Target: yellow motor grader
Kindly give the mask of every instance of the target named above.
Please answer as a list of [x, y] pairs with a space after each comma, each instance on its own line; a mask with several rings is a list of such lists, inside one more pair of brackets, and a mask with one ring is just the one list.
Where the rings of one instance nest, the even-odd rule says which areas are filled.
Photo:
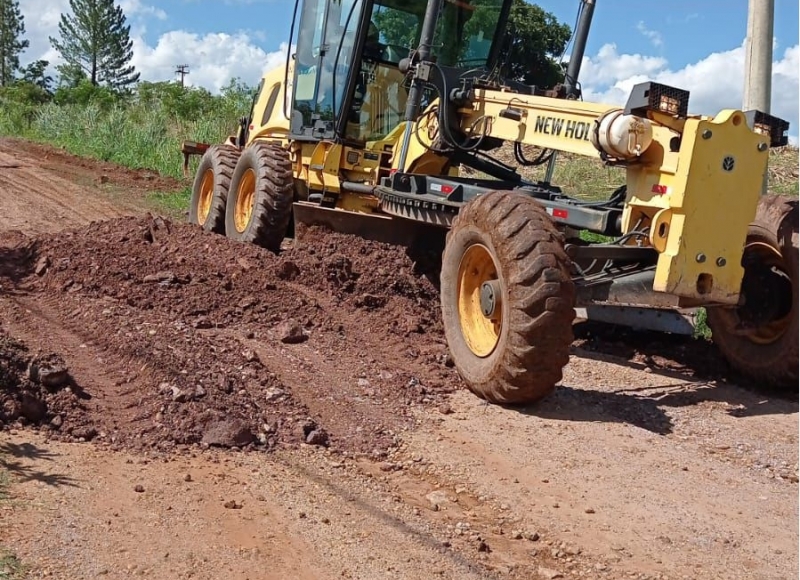
[[[686, 332], [686, 311], [705, 306], [714, 341], [735, 370], [764, 383], [796, 386], [798, 377], [797, 200], [761, 195], [770, 147], [786, 144], [787, 123], [760, 111], [723, 110], [714, 116], [689, 115], [689, 92], [649, 81], [634, 87], [624, 107], [582, 101], [577, 81], [595, 1], [583, 0], [565, 83], [546, 90], [502, 77], [512, 0], [297, 0], [286, 65], [264, 75], [249, 115], [242, 119], [237, 135], [218, 145], [185, 143], [184, 154], [202, 153], [191, 198], [190, 221], [235, 240], [258, 244], [276, 251], [295, 223], [318, 224], [395, 243], [409, 243], [430, 231], [447, 232], [440, 277], [442, 318], [453, 361], [469, 388], [479, 396], [497, 403], [527, 403], [548, 395], [559, 382], [568, 359], [576, 312], [588, 318], [671, 332]], [[550, 181], [557, 153], [585, 156], [621, 170], [621, 185], [608, 199], [589, 201], [567, 195]], [[519, 166], [548, 165], [543, 181], [531, 182], [520, 175]], [[513, 147], [516, 166], [496, 158], [500, 147]], [[582, 232], [600, 234], [606, 243], [588, 243]], [[524, 145], [536, 146], [541, 153], [531, 160]]]

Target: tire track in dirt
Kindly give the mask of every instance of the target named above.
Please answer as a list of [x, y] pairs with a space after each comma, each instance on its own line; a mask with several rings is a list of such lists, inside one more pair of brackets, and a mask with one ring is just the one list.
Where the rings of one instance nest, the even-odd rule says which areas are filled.
[[38, 234], [57, 231], [65, 228], [77, 226], [93, 220], [111, 218], [133, 213], [133, 208], [122, 208], [119, 203], [108, 199], [105, 192], [87, 178], [86, 184], [78, 184], [41, 169], [38, 161], [0, 141], [0, 231], [15, 230]]
[[[278, 257], [176, 224], [161, 231], [149, 220], [111, 220], [41, 239], [32, 254], [0, 253], [0, 321], [34, 348], [62, 352], [80, 383], [95, 394], [90, 412], [103, 430], [124, 429], [130, 439], [115, 452], [106, 437], [89, 446], [69, 446], [16, 426], [0, 434], [0, 452], [33, 441], [63, 456], [19, 459], [68, 473], [81, 487], [49, 488], [63, 479], [13, 477], [13, 490], [30, 506], [0, 523], [0, 533], [37, 571], [58, 578], [126, 577], [143, 571], [147, 578], [218, 578], [220, 569], [235, 577], [257, 577], [275, 571], [276, 577], [585, 579], [710, 578], [776, 580], [792, 576], [797, 568], [797, 403], [718, 382], [711, 347], [680, 346], [645, 335], [595, 334], [575, 346], [563, 386], [543, 404], [514, 410], [485, 404], [461, 391], [455, 372], [447, 367], [435, 294], [408, 254], [334, 235]], [[281, 390], [272, 416], [287, 417], [287, 445], [266, 446], [272, 453], [217, 453], [197, 445], [159, 448], [158, 443], [175, 437], [202, 407], [196, 401], [178, 402], [158, 390], [163, 372], [183, 390], [201, 381], [223, 411], [233, 415]], [[36, 146], [23, 145], [32, 166], [0, 169], [0, 212], [12, 171], [26, 170], [45, 191], [22, 194], [60, 209], [49, 176], [70, 182], [82, 212], [63, 219], [91, 220], [95, 199], [110, 201], [98, 180], [108, 173], [110, 184], [131, 183], [134, 201], [142, 183], [125, 171], [52, 153], [51, 159], [38, 159]], [[31, 204], [8, 207], [11, 220], [31, 219], [28, 231], [53, 231], [64, 224]], [[308, 414], [332, 431], [331, 449], [298, 444], [297, 427]], [[282, 344], [277, 324], [292, 318], [309, 337], [300, 344]], [[50, 266], [41, 277], [32, 273], [40, 255], [49, 255]], [[20, 155], [0, 142], [6, 165], [19, 164]], [[221, 389], [214, 372], [235, 379], [235, 389]], [[0, 241], [26, 244], [25, 238], [5, 233]], [[685, 356], [710, 372], [697, 373], [693, 363], [674, 365]], [[260, 426], [260, 415], [246, 416]]]

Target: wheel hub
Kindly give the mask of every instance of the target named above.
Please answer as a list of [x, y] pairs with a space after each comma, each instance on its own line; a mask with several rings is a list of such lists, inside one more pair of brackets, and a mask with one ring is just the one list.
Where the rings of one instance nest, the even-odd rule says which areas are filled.
[[458, 277], [458, 311], [462, 335], [469, 348], [476, 356], [486, 357], [492, 354], [497, 346], [502, 330], [502, 301], [503, 287], [498, 275], [498, 269], [488, 248], [480, 244], [476, 244], [469, 247], [465, 252], [460, 263]]
[[498, 280], [484, 282], [481, 286], [480, 303], [482, 312], [485, 317], [492, 319], [499, 310], [501, 299], [501, 288]]

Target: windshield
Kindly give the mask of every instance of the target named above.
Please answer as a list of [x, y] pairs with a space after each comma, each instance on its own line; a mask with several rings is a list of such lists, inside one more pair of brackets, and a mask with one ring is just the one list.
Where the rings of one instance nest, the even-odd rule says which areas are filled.
[[[459, 68], [487, 66], [492, 55], [493, 42], [497, 35], [497, 30], [504, 2], [500, 0], [444, 0], [435, 35], [433, 53], [439, 63], [445, 66]], [[380, 43], [390, 49], [390, 59], [395, 62], [408, 55], [409, 51], [418, 47], [422, 23], [427, 5], [427, 0], [400, 1], [396, 0], [377, 0], [374, 6], [371, 22]]]

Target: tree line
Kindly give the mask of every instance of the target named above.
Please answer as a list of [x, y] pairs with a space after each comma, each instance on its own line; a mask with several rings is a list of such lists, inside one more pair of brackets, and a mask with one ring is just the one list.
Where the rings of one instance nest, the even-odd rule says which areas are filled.
[[[140, 75], [130, 63], [133, 53], [129, 26], [122, 8], [113, 0], [70, 0], [70, 12], [62, 14], [58, 27], [58, 36], [49, 38], [51, 45], [60, 55], [63, 63], [56, 67], [59, 74], [59, 87], [75, 88], [82, 84], [105, 88], [114, 92], [123, 92], [131, 85], [139, 81]], [[45, 60], [36, 60], [24, 66], [20, 66], [20, 56], [30, 45], [26, 38], [25, 19], [17, 0], [0, 0], [0, 87], [14, 87], [24, 90], [29, 99], [42, 101], [54, 96], [55, 80], [47, 73], [50, 63]]]

